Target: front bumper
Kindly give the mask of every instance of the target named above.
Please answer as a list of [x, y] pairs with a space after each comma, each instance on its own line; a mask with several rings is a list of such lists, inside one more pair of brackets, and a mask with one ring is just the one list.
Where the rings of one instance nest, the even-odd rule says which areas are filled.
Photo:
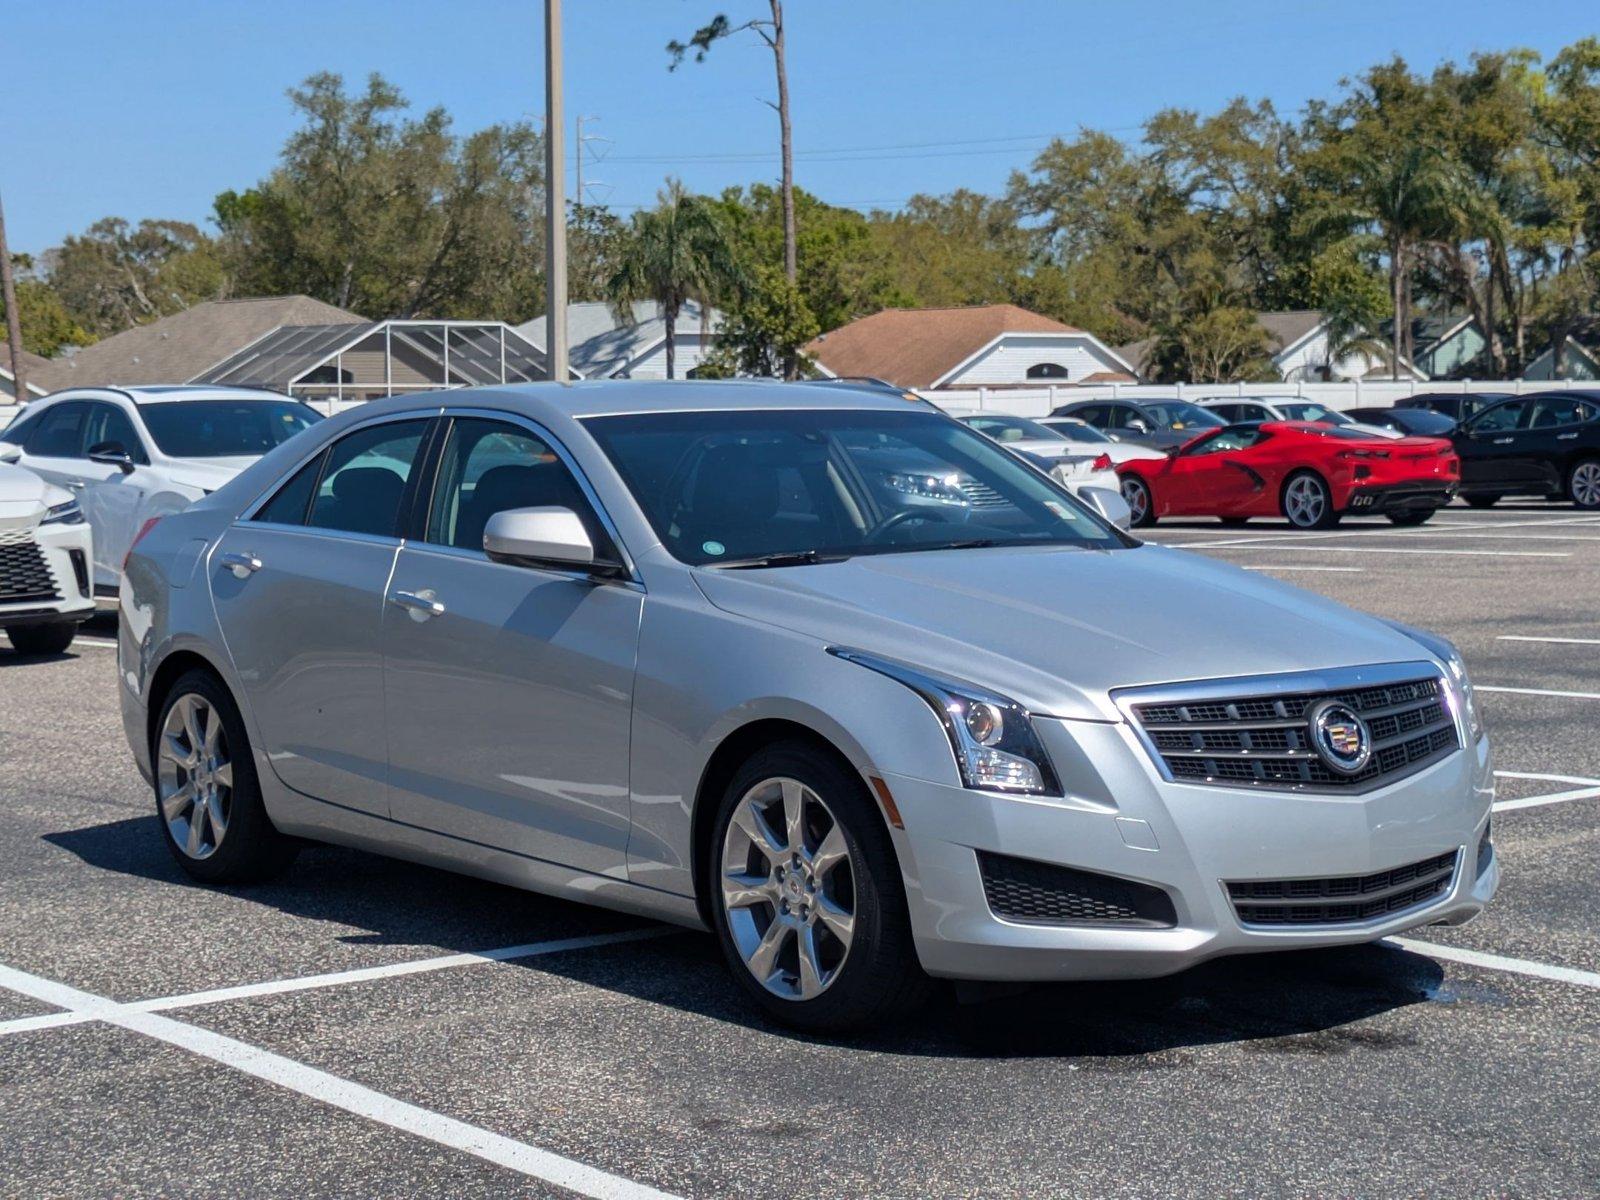
[[95, 614], [91, 588], [93, 562], [90, 526], [86, 523], [33, 525], [31, 516], [27, 524], [6, 521], [0, 512], [0, 544], [20, 548], [30, 542], [38, 549], [50, 579], [51, 590], [47, 593], [0, 595], [0, 627], [80, 622]]
[[[1428, 924], [1466, 922], [1483, 909], [1498, 888], [1499, 870], [1487, 833], [1494, 783], [1486, 739], [1388, 787], [1355, 796], [1262, 791], [1178, 784], [1161, 779], [1129, 725], [1040, 719], [1035, 722], [1069, 793], [1064, 798], [1012, 798], [893, 774], [886, 778], [906, 827], [896, 837], [905, 876], [915, 941], [923, 967], [935, 976], [989, 980], [1130, 979], [1170, 974], [1220, 955], [1360, 943]], [[1167, 928], [1029, 923], [997, 917], [988, 905], [978, 864], [979, 851], [1053, 864], [1155, 886], [1170, 898], [1176, 921]], [[1367, 876], [1455, 852], [1455, 871], [1442, 895], [1392, 915], [1354, 923], [1272, 928], [1243, 924], [1236, 915], [1224, 881]]]
[[1346, 507], [1347, 511], [1355, 513], [1382, 513], [1437, 509], [1446, 505], [1454, 498], [1458, 488], [1456, 483], [1424, 482], [1363, 487], [1357, 486], [1351, 491]]

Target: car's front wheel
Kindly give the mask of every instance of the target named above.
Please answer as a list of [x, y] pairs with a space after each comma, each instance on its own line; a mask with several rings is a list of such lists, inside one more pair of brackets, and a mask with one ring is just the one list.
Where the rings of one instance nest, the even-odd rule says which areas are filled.
[[1149, 486], [1138, 476], [1130, 474], [1122, 477], [1120, 487], [1123, 498], [1130, 510], [1130, 525], [1135, 528], [1148, 527], [1156, 523], [1153, 507], [1153, 501]]
[[1502, 498], [1500, 494], [1476, 494], [1464, 496], [1467, 505], [1474, 508], [1485, 509], [1492, 507]]
[[1341, 514], [1334, 508], [1332, 496], [1327, 483], [1313, 471], [1301, 471], [1290, 478], [1285, 485], [1282, 500], [1283, 512], [1290, 525], [1298, 529], [1318, 530], [1332, 528], [1338, 524]]
[[801, 741], [764, 748], [743, 765], [722, 795], [707, 870], [716, 933], [738, 984], [769, 1014], [787, 1024], [815, 1031], [841, 1031], [873, 1025], [922, 1001], [929, 985], [916, 959], [898, 863], [886, 829], [860, 778], [834, 757]]
[[276, 830], [266, 812], [243, 719], [224, 685], [207, 671], [193, 670], [180, 677], [163, 702], [152, 745], [157, 814], [167, 845], [182, 868], [195, 879], [212, 884], [253, 883], [282, 872], [294, 857], [297, 844]]
[[18, 626], [7, 628], [7, 634], [15, 650], [22, 655], [52, 655], [64, 653], [74, 641], [77, 630], [76, 622], [63, 622], [50, 624]]

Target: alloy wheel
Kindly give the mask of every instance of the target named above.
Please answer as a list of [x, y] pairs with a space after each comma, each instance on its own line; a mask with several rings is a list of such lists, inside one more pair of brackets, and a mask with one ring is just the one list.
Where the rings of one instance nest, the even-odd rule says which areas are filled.
[[1135, 526], [1140, 525], [1146, 517], [1150, 503], [1148, 491], [1142, 483], [1130, 478], [1123, 480], [1121, 487], [1122, 495], [1130, 510], [1130, 523]]
[[1600, 507], [1600, 462], [1582, 462], [1574, 469], [1571, 482], [1571, 492], [1574, 503], [1583, 508]]
[[1308, 475], [1302, 475], [1291, 481], [1286, 490], [1284, 500], [1285, 514], [1291, 524], [1301, 528], [1314, 527], [1322, 518], [1328, 502], [1327, 493], [1319, 481]]
[[840, 822], [818, 794], [795, 778], [768, 778], [749, 789], [738, 801], [723, 840], [720, 882], [728, 931], [746, 968], [769, 992], [788, 1000], [811, 1000], [825, 992], [840, 975], [854, 938], [856, 917], [856, 866]]
[[205, 698], [191, 692], [180, 696], [168, 711], [157, 745], [159, 807], [175, 845], [191, 859], [205, 859], [214, 854], [226, 835], [232, 802], [233, 770], [220, 714]]

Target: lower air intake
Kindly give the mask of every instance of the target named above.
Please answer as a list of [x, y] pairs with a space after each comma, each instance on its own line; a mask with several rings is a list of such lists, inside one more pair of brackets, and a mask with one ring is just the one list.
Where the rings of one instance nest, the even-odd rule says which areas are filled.
[[1458, 852], [1451, 851], [1432, 858], [1370, 875], [1311, 879], [1232, 881], [1226, 885], [1239, 921], [1244, 925], [1261, 926], [1354, 924], [1400, 913], [1436, 901], [1448, 892], [1455, 876]]
[[985, 893], [991, 911], [1002, 919], [1020, 923], [1046, 925], [1082, 925], [1169, 928], [1176, 925], [1176, 914], [1169, 895], [1157, 887], [1046, 863], [980, 851], [976, 854]]

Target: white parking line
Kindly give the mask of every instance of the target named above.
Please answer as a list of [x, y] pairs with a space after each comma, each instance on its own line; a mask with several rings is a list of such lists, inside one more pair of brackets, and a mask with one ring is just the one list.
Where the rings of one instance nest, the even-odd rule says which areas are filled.
[[1236, 549], [1248, 551], [1261, 551], [1319, 553], [1374, 553], [1488, 557], [1541, 558], [1570, 558], [1570, 552], [1478, 550], [1461, 550], [1426, 547], [1392, 546], [1385, 547], [1320, 545], [1305, 547], [1278, 542], [1274, 544], [1236, 543], [1211, 543], [1205, 549]]
[[273, 1052], [171, 1018], [144, 1011], [0, 964], [0, 986], [43, 1002], [164, 1042], [254, 1077], [353, 1114], [575, 1192], [605, 1200], [663, 1200], [669, 1194], [392, 1097]]
[[117, 643], [114, 639], [102, 639], [77, 636], [72, 643], [73, 647], [82, 646], [116, 649]]
[[1496, 640], [1539, 643], [1550, 643], [1600, 646], [1600, 639], [1575, 638], [1520, 635], [1499, 635]]
[[1313, 572], [1357, 573], [1365, 573], [1365, 569], [1356, 567], [1326, 566], [1321, 566], [1290, 564], [1282, 565], [1244, 565], [1242, 569], [1252, 571], [1290, 571]]
[[1383, 940], [1388, 944], [1432, 958], [1594, 988], [1600, 988], [1600, 973], [1581, 970], [1443, 945], [1402, 937], [1391, 937]]
[[1580, 785], [1570, 790], [1495, 802], [1492, 807], [1493, 811], [1510, 811], [1583, 799], [1600, 798], [1600, 779], [1549, 774], [1506, 771], [1495, 771], [1496, 778], [1527, 780]]
[[1525, 688], [1474, 684], [1474, 692], [1501, 693], [1590, 700], [1600, 700], [1600, 693]]
[[[682, 931], [677, 928], [663, 926], [503, 947], [476, 952], [467, 952], [336, 972], [302, 976], [131, 1002], [126, 1007], [143, 1012], [159, 1012], [207, 1005], [241, 999], [329, 987], [485, 963], [511, 961], [562, 952], [661, 937]], [[0, 1023], [0, 1035], [81, 1023], [95, 1018], [78, 1012], [67, 1011], [13, 1019]]]

